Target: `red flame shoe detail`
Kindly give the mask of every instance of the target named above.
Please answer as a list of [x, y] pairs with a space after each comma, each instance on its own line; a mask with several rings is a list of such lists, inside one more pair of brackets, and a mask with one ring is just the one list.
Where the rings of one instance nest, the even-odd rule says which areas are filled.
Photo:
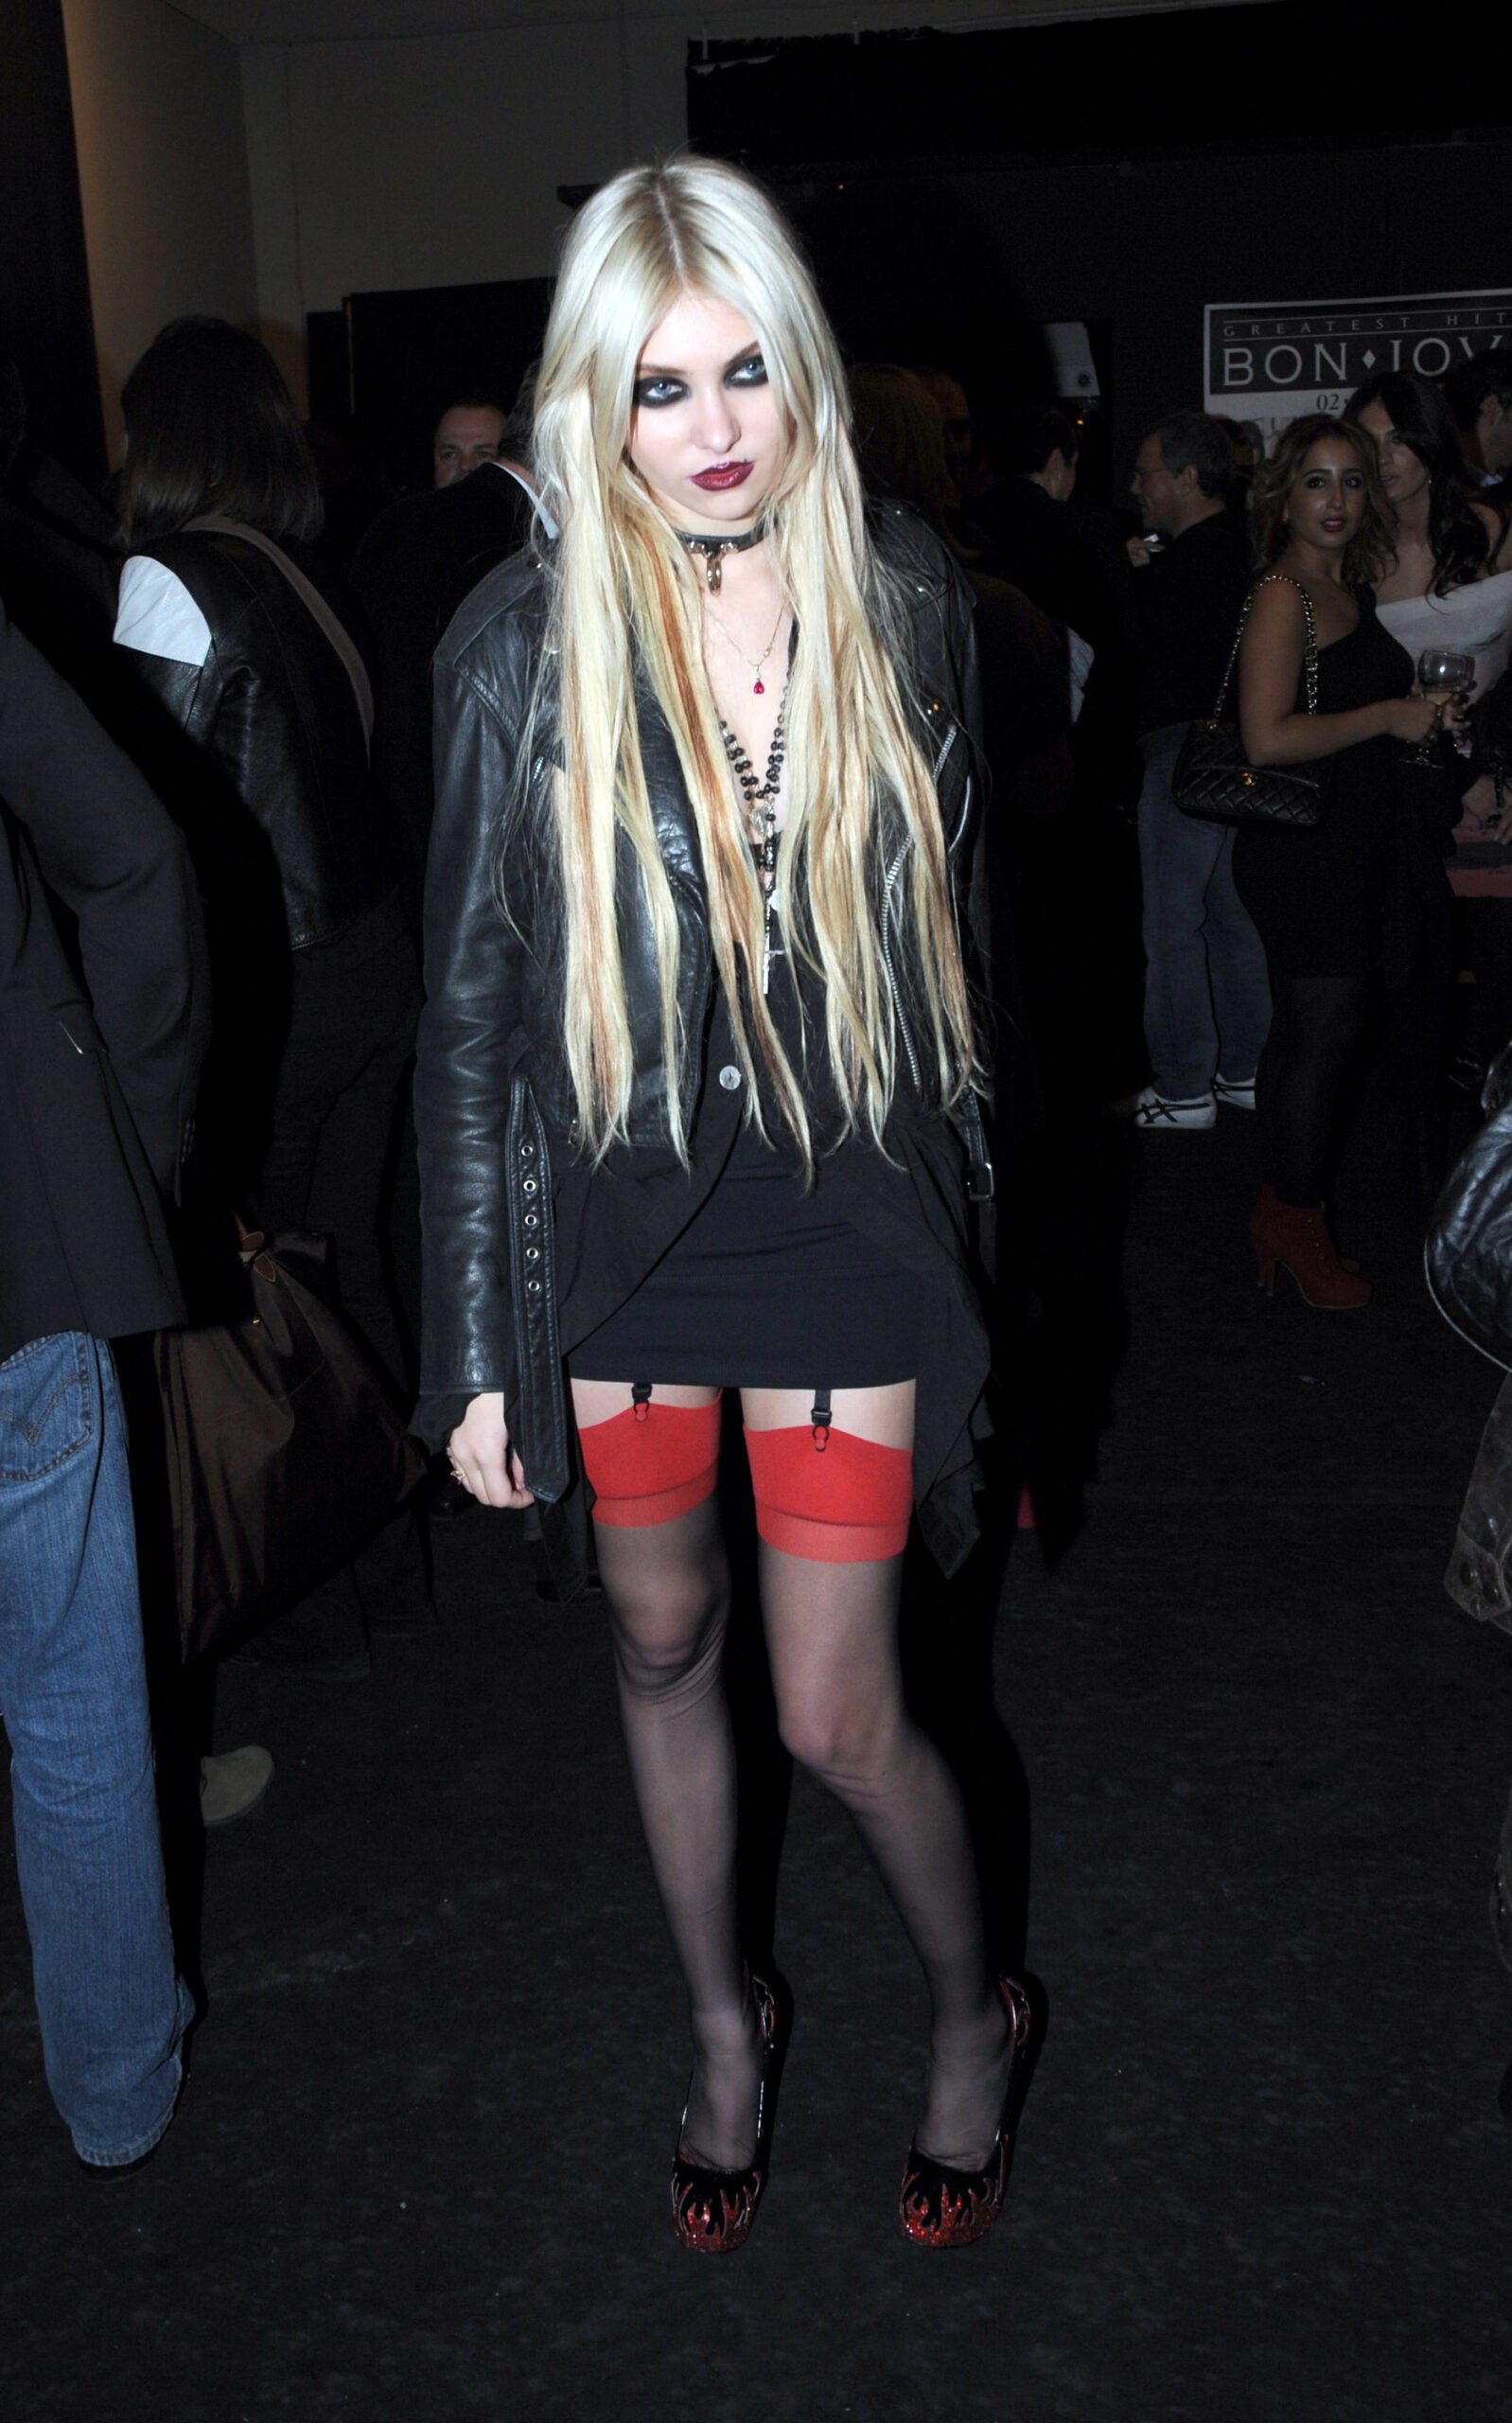
[[725, 2171], [690, 2164], [678, 2151], [675, 2154], [671, 2184], [673, 2224], [678, 2241], [692, 2252], [719, 2254], [737, 2250], [748, 2237], [766, 2180], [778, 2079], [783, 2047], [776, 1998], [765, 1981], [753, 1975], [751, 1982], [763, 2041], [761, 2078], [758, 2094], [756, 2145], [752, 2165], [743, 2171]]
[[1027, 1993], [1016, 1981], [1004, 1977], [997, 1984], [1012, 2028], [1013, 2047], [998, 2129], [990, 2159], [982, 2170], [962, 2170], [941, 2164], [911, 2145], [899, 2196], [898, 2216], [902, 2233], [914, 2243], [935, 2249], [970, 2245], [991, 2229], [1002, 2208], [1012, 2143], [1012, 2130], [1025, 2080], [1027, 2054], [1032, 2031], [1032, 2016]]

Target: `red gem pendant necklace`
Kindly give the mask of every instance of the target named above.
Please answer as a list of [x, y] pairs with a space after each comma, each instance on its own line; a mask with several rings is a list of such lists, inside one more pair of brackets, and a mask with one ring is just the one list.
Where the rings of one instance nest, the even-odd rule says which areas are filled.
[[762, 671], [773, 652], [786, 613], [785, 601], [780, 605], [777, 619], [767, 645], [757, 660], [750, 659], [737, 644], [719, 617], [715, 615], [706, 603], [704, 609], [706, 619], [711, 622], [730, 647], [753, 673], [752, 696], [765, 696], [765, 685], [762, 678]]

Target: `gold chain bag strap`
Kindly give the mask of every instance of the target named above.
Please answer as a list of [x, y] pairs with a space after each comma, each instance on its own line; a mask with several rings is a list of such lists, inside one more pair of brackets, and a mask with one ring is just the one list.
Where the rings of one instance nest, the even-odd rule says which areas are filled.
[[1230, 825], [1311, 829], [1319, 823], [1323, 807], [1320, 773], [1310, 766], [1253, 766], [1247, 761], [1238, 722], [1224, 717], [1224, 706], [1249, 615], [1259, 588], [1273, 581], [1286, 581], [1302, 598], [1306, 624], [1305, 687], [1307, 714], [1316, 715], [1319, 667], [1314, 610], [1307, 590], [1290, 575], [1273, 572], [1255, 584], [1245, 600], [1212, 718], [1192, 721], [1183, 741], [1171, 778], [1171, 796], [1182, 812], [1197, 820]]

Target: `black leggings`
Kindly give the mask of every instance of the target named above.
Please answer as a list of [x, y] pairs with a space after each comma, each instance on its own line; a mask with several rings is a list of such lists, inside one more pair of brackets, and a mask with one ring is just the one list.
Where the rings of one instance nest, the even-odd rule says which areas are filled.
[[1257, 1100], [1269, 1180], [1283, 1201], [1298, 1206], [1316, 1206], [1327, 1198], [1376, 995], [1377, 981], [1371, 974], [1345, 977], [1288, 977], [1272, 974], [1273, 1020], [1257, 1075]]

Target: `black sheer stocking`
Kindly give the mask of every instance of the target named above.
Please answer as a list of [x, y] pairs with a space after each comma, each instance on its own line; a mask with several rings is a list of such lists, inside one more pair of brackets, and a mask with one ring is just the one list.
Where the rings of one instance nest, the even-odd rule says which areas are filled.
[[732, 1742], [720, 1670], [730, 1584], [714, 1496], [680, 1518], [646, 1528], [595, 1527], [597, 1560], [611, 1614], [622, 1714], [636, 1795], [662, 1904], [688, 1990], [695, 2062], [682, 2140], [686, 2157], [717, 2168], [742, 2169], [752, 2159], [760, 2059], [759, 2033], [739, 1943], [735, 1879], [736, 1797]]
[[[925, 1972], [933, 2015], [929, 2075], [918, 2142], [938, 2159], [972, 2167], [985, 2159], [996, 2127], [1011, 2051], [1007, 2022], [990, 1976], [977, 1880], [959, 1795], [943, 1760], [904, 1708], [897, 1654], [897, 1599], [902, 1560], [826, 1565], [761, 1547], [763, 1605], [783, 1742], [849, 1809]], [[597, 1558], [612, 1616], [622, 1709], [636, 1794], [663, 1907], [688, 1991], [695, 2060], [681, 2143], [685, 2156], [715, 2167], [741, 2168], [752, 2159], [760, 2042], [738, 1936], [735, 1867], [736, 1811], [734, 1759], [720, 1671], [730, 1581], [714, 1498], [675, 1522], [641, 1529], [598, 1527]]]
[[959, 1792], [940, 1752], [909, 1717], [903, 1697], [897, 1650], [897, 1605], [903, 1560], [820, 1565], [761, 1544], [762, 1599], [782, 1733], [790, 1752], [844, 1802], [905, 1926], [927, 1981], [933, 2015], [929, 2074], [918, 2143], [938, 2159], [976, 2167], [993, 2142], [1006, 2079], [1010, 2043], [1005, 2015], [990, 1973], [978, 1883]]
[[1374, 990], [1372, 977], [1273, 978], [1273, 1022], [1257, 1070], [1257, 1096], [1269, 1180], [1284, 1203], [1309, 1207], [1322, 1203], [1329, 1194], [1335, 1158], [1367, 1026]]

